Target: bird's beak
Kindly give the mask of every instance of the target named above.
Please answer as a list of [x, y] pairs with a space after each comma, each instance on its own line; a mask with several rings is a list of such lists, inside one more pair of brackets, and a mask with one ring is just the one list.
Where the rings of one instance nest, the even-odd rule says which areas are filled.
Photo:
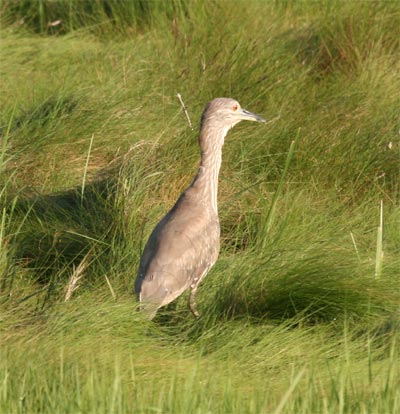
[[242, 119], [245, 120], [261, 122], [265, 123], [267, 121], [258, 115], [244, 109], [241, 109], [241, 114], [240, 114]]

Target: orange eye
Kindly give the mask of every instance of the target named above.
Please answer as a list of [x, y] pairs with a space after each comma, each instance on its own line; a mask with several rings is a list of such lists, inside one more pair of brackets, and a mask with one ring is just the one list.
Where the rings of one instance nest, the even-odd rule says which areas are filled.
[[237, 111], [238, 107], [238, 105], [236, 104], [232, 107], [233, 111]]

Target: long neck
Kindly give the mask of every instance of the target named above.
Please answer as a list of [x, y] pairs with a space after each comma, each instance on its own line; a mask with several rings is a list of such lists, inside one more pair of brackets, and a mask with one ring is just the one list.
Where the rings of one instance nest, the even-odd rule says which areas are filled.
[[222, 147], [227, 130], [223, 129], [211, 129], [206, 126], [203, 126], [200, 133], [201, 160], [198, 172], [192, 184], [192, 185], [196, 190], [200, 198], [212, 208], [217, 215], [218, 212], [217, 202], [218, 186], [218, 178], [221, 165], [222, 153]]

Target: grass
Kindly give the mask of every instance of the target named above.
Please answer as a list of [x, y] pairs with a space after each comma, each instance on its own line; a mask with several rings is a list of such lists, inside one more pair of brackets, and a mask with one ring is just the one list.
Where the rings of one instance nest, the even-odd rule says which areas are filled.
[[[0, 220], [0, 412], [80, 412], [391, 413], [399, 411], [399, 287], [400, 249], [399, 38], [400, 8], [396, 2], [225, 2], [179, 1], [163, 2], [1, 1]], [[152, 228], [190, 182], [198, 164], [197, 129], [192, 130], [176, 94], [180, 94], [193, 125], [198, 124], [204, 104], [215, 96], [233, 96], [245, 107], [272, 121], [266, 125], [241, 124], [229, 132], [224, 148], [219, 194], [222, 243], [221, 257], [197, 293], [201, 318], [194, 320], [186, 308], [186, 295], [166, 308], [151, 323], [137, 312], [132, 290], [141, 251]]]

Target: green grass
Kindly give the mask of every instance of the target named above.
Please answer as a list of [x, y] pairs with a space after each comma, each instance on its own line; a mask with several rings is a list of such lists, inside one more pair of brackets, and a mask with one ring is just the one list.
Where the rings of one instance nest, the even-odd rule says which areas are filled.
[[[0, 70], [0, 358], [0, 412], [21, 413], [87, 412], [256, 413], [392, 413], [400, 410], [399, 332], [400, 278], [400, 139], [399, 106], [400, 7], [396, 2], [288, 1], [283, 2], [225, 1], [118, 2], [114, 1], [1, 1]], [[191, 131], [176, 94], [181, 94], [193, 124], [197, 126], [205, 103], [216, 96], [230, 96], [270, 121], [266, 126], [242, 123], [229, 132], [224, 148], [219, 194], [222, 241], [221, 257], [198, 291], [198, 307], [202, 316], [196, 321], [186, 309], [186, 295], [161, 311], [151, 323], [137, 312], [132, 290], [141, 251], [151, 230], [192, 179], [198, 164], [197, 130]]]

